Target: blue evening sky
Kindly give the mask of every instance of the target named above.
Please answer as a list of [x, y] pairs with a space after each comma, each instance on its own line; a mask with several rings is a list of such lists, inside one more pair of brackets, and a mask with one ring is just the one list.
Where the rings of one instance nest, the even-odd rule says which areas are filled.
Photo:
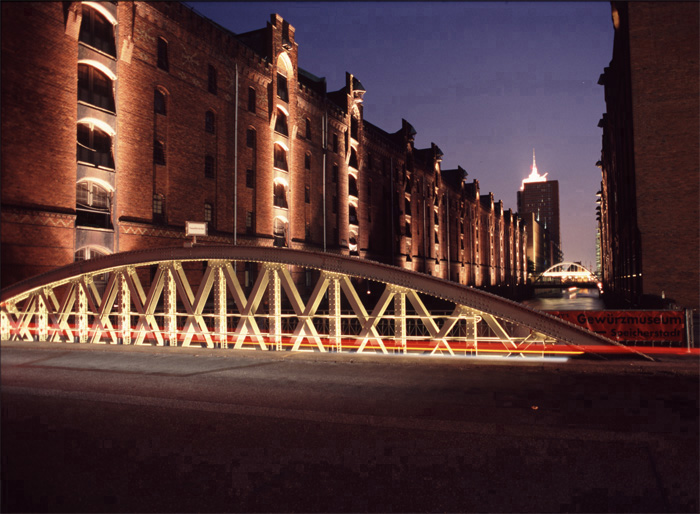
[[196, 11], [237, 34], [262, 28], [276, 12], [296, 28], [300, 67], [320, 77], [326, 77], [329, 92], [344, 87], [346, 71], [354, 74], [365, 87], [364, 118], [388, 132], [395, 132], [404, 118], [417, 129], [416, 148], [425, 148], [433, 141], [444, 151], [443, 169], [461, 166], [479, 182], [482, 194], [490, 191], [508, 207], [517, 210], [516, 193], [530, 169], [534, 147], [540, 173], [559, 181], [562, 237], [565, 260], [581, 260], [586, 266], [595, 264], [595, 194], [600, 186], [600, 170], [594, 165], [600, 157], [602, 131], [596, 126], [605, 109], [602, 86], [597, 85], [598, 78], [612, 58], [613, 29], [608, 2], [199, 2], [188, 2]]

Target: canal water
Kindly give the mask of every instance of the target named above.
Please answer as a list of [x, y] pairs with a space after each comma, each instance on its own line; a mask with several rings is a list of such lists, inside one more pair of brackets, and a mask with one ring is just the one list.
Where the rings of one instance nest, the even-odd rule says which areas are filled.
[[535, 309], [547, 311], [578, 310], [604, 310], [605, 306], [600, 296], [597, 288], [572, 288], [559, 291], [555, 290], [541, 290], [537, 292], [535, 297], [522, 302], [523, 304]]

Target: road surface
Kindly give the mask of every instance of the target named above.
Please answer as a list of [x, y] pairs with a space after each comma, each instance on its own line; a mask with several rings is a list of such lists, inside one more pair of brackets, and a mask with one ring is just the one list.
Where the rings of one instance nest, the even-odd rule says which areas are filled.
[[618, 360], [614, 362], [490, 360], [274, 352], [6, 342], [2, 344], [2, 511], [63, 512], [300, 512], [560, 512], [697, 512], [699, 474], [698, 357], [660, 362]]

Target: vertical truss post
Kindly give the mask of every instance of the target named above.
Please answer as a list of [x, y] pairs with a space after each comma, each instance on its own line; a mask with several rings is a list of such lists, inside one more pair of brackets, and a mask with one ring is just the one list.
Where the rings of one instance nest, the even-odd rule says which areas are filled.
[[394, 297], [394, 336], [395, 342], [399, 344], [401, 349], [401, 353], [407, 353], [407, 346], [406, 337], [407, 333], [406, 318], [406, 293], [400, 290], [396, 290]]
[[0, 313], [0, 340], [6, 341], [10, 339], [11, 329], [11, 325], [8, 313], [3, 309]]
[[45, 300], [43, 294], [37, 294], [37, 302], [36, 306], [37, 312], [37, 341], [48, 341], [48, 312]]
[[281, 323], [281, 284], [279, 274], [279, 266], [273, 265], [266, 265], [264, 272], [269, 273], [268, 291], [269, 313], [269, 336], [273, 345], [275, 350], [282, 350], [281, 335], [282, 330]]
[[130, 317], [131, 303], [130, 289], [124, 273], [134, 274], [133, 268], [118, 272], [118, 284], [119, 298], [118, 302], [119, 308], [119, 331], [121, 344], [131, 345], [131, 321]]
[[87, 313], [88, 305], [88, 300], [85, 288], [81, 282], [77, 281], [75, 285], [77, 296], [77, 311], [76, 313], [78, 333], [78, 343], [86, 343], [88, 340], [88, 317]]
[[328, 297], [329, 305], [329, 334], [331, 342], [334, 346], [337, 352], [342, 352], [342, 346], [341, 313], [341, 289], [338, 277], [336, 276], [329, 276], [329, 283]]
[[465, 319], [465, 354], [468, 350], [470, 343], [473, 347], [476, 355], [478, 355], [477, 330], [477, 323], [482, 319], [477, 316], [467, 316]]
[[178, 346], [177, 327], [177, 314], [176, 316], [177, 293], [176, 284], [173, 275], [173, 271], [166, 262], [160, 265], [165, 275], [164, 280], [164, 327], [169, 346]]
[[216, 325], [215, 330], [216, 336], [222, 349], [228, 348], [227, 335], [227, 304], [226, 289], [227, 291], [226, 277], [221, 263], [216, 263], [214, 271], [215, 272], [214, 283], [214, 299], [215, 321]]

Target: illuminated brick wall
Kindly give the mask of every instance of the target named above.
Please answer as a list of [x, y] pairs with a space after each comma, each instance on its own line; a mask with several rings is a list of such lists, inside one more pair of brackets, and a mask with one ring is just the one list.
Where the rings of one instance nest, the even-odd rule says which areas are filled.
[[[180, 3], [108, 2], [101, 4], [62, 3], [3, 3], [2, 117], [2, 265], [4, 285], [98, 251], [112, 252], [185, 244], [185, 221], [209, 221], [209, 236], [197, 240], [202, 244], [279, 246], [356, 255], [475, 285], [497, 285], [522, 281], [522, 263], [500, 264], [509, 251], [521, 256], [525, 234], [518, 223], [505, 223], [501, 204], [479, 201], [478, 182], [467, 184], [464, 169], [442, 172], [440, 148], [414, 149], [415, 129], [404, 119], [396, 132], [387, 132], [363, 119], [364, 87], [351, 73], [340, 91], [327, 91], [326, 82], [299, 68], [295, 29], [275, 14], [262, 29], [236, 37]], [[491, 249], [491, 243], [507, 239], [507, 227], [516, 226], [512, 250]], [[78, 91], [79, 68], [92, 89], [87, 93]], [[100, 136], [112, 144], [101, 147]]]

